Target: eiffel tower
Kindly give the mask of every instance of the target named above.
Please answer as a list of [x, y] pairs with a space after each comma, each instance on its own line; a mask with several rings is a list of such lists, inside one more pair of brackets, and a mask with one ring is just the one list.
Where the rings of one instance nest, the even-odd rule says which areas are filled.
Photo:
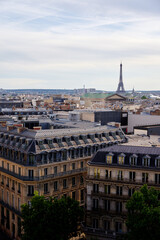
[[122, 62], [120, 65], [120, 75], [118, 87], [116, 93], [125, 93], [124, 84], [123, 83], [122, 70]]

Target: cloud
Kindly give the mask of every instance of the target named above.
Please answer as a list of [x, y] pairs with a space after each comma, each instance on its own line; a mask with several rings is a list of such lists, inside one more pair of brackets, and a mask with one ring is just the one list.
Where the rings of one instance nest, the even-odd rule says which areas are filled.
[[[125, 83], [127, 88], [134, 86], [138, 89], [145, 88], [143, 87], [160, 89], [159, 79], [160, 71], [158, 67], [160, 58], [160, 19], [159, 14], [160, 2], [156, 0], [152, 1], [148, 0], [137, 1], [121, 0], [83, 0], [79, 1], [71, 0], [31, 0], [26, 1], [10, 0], [0, 1], [0, 60], [1, 84], [3, 88], [29, 88], [33, 86], [36, 88], [50, 86], [50, 88], [77, 88], [84, 85], [95, 87], [98, 89], [112, 90], [116, 89], [119, 73], [119, 64], [121, 60], [124, 62], [124, 78], [126, 72], [127, 80]], [[151, 82], [152, 73], [154, 70], [154, 78]]]

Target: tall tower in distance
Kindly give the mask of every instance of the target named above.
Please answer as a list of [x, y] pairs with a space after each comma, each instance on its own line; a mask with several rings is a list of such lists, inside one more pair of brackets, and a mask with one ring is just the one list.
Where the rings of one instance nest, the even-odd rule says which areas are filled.
[[119, 93], [125, 93], [124, 84], [123, 83], [122, 70], [122, 62], [120, 65], [120, 74], [118, 87], [116, 92]]

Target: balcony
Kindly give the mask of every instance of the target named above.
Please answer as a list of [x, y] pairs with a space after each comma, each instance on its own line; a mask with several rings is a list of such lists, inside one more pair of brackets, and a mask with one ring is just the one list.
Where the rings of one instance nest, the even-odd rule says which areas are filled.
[[101, 229], [99, 228], [94, 228], [86, 226], [83, 223], [81, 226], [83, 231], [84, 231], [85, 234], [99, 237], [103, 237], [105, 239], [117, 239], [118, 236], [122, 236], [124, 234], [122, 233], [117, 233], [114, 231]]
[[85, 168], [80, 168], [64, 172], [60, 172], [55, 174], [50, 174], [43, 176], [37, 177], [21, 176], [20, 175], [8, 170], [4, 168], [0, 167], [0, 171], [16, 178], [24, 181], [36, 181], [49, 179], [57, 177], [62, 177], [68, 175], [73, 175], [79, 173], [88, 171], [87, 170], [86, 166]]
[[80, 168], [76, 169], [63, 172], [60, 172], [55, 174], [51, 174], [44, 176], [40, 176], [38, 180], [50, 179], [51, 178], [59, 177], [63, 176], [61, 177], [68, 175], [73, 175], [78, 173], [87, 171], [87, 170], [86, 166], [85, 168]]
[[121, 194], [123, 195], [113, 194], [108, 194], [104, 192], [102, 192], [96, 193], [92, 191], [91, 194], [92, 196], [96, 196], [103, 197], [103, 199], [111, 199], [120, 200], [127, 201], [130, 197], [127, 195], [125, 195]]
[[88, 175], [86, 180], [88, 181], [90, 180], [94, 181], [95, 180], [100, 182], [104, 182], [108, 184], [109, 183], [113, 183], [120, 184], [120, 183], [132, 186], [137, 185], [141, 185], [139, 186], [146, 184], [150, 186], [155, 186], [155, 187], [157, 186], [158, 188], [159, 184], [160, 183], [155, 183], [155, 181], [148, 180], [147, 182], [142, 180], [140, 181], [135, 179], [134, 181], [129, 179], [130, 178], [124, 178], [121, 180], [120, 178], [118, 181], [117, 177], [115, 178], [111, 177], [113, 178], [108, 178], [100, 176], [101, 177], [95, 177], [94, 175], [90, 175], [89, 177]]
[[2, 200], [0, 200], [0, 204], [5, 207], [12, 211], [18, 215], [21, 216], [21, 212], [16, 209], [15, 208], [11, 206], [7, 203]]

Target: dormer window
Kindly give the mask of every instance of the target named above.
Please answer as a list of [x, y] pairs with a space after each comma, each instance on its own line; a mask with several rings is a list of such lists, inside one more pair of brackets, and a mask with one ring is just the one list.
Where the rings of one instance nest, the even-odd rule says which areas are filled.
[[155, 166], [159, 168], [160, 168], [160, 156], [158, 156], [155, 160]]
[[39, 145], [40, 150], [44, 150], [45, 148], [44, 144], [43, 146], [44, 142], [43, 140], [39, 140], [38, 143], [38, 147]]
[[124, 164], [125, 154], [121, 153], [118, 157], [118, 164], [124, 165], [122, 164]]
[[149, 167], [150, 165], [150, 156], [146, 155], [147, 156], [143, 157], [142, 161], [142, 165], [146, 167]]
[[139, 157], [135, 154], [133, 154], [130, 158], [130, 165], [134, 166], [137, 165], [137, 159]]
[[112, 164], [113, 157], [113, 153], [108, 153], [106, 157], [106, 160], [107, 164]]

